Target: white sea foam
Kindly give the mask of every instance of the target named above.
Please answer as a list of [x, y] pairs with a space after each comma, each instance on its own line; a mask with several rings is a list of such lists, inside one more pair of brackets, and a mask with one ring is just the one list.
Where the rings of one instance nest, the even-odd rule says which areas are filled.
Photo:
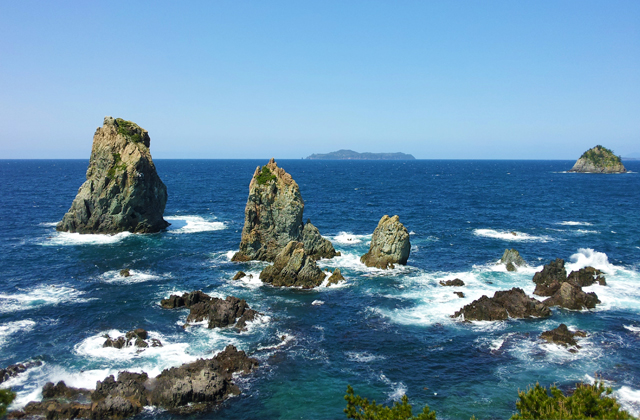
[[625, 329], [626, 329], [630, 331], [637, 334], [640, 334], [640, 327], [633, 326], [629, 325], [623, 325]]
[[60, 222], [43, 222], [38, 224], [39, 226], [50, 227], [55, 227]]
[[106, 272], [100, 276], [99, 275], [99, 280], [106, 283], [111, 283], [132, 284], [139, 283], [156, 280], [160, 280], [166, 276], [160, 276], [147, 271], [141, 271], [129, 269], [130, 276], [124, 277], [120, 275], [120, 270], [114, 270]]
[[549, 236], [538, 236], [530, 235], [526, 233], [515, 231], [506, 231], [490, 229], [476, 229], [472, 232], [477, 236], [486, 237], [495, 239], [499, 239], [509, 241], [531, 241], [548, 242], [552, 240]]
[[559, 225], [570, 226], [592, 226], [592, 223], [587, 222], [571, 221], [565, 221], [558, 223]]
[[343, 245], [356, 245], [371, 239], [372, 234], [364, 235], [358, 235], [348, 232], [341, 232], [337, 235], [332, 237], [330, 236], [327, 237], [331, 242]]
[[319, 306], [324, 304], [324, 301], [318, 300], [314, 300], [312, 303], [313, 306]]
[[640, 417], [640, 390], [634, 389], [627, 386], [622, 386], [621, 388], [613, 392], [612, 394], [620, 404], [622, 408], [630, 414], [635, 417]]
[[576, 271], [582, 268], [589, 266], [593, 267], [607, 273], [613, 274], [617, 271], [616, 267], [608, 261], [608, 256], [604, 253], [595, 251], [592, 249], [579, 248], [577, 253], [573, 254], [570, 258], [571, 262], [566, 265], [568, 272], [572, 271]]
[[83, 299], [79, 297], [85, 293], [72, 288], [64, 286], [46, 285], [42, 285], [32, 289], [19, 289], [18, 293], [11, 294], [5, 293], [0, 293], [0, 313], [5, 312], [12, 312], [38, 308], [44, 306], [72, 302], [77, 303], [89, 301], [87, 299]]
[[222, 230], [226, 228], [226, 226], [223, 222], [211, 221], [199, 216], [192, 216], [187, 215], [183, 216], [169, 216], [164, 218], [172, 224], [167, 229], [168, 232], [176, 234], [192, 233], [212, 231]]
[[245, 276], [238, 280], [230, 280], [233, 284], [241, 286], [247, 288], [251, 289], [255, 289], [261, 287], [265, 285], [259, 277], [261, 270], [249, 270], [245, 272]]
[[370, 353], [365, 351], [366, 352], [344, 352], [348, 360], [359, 363], [367, 363], [375, 361], [383, 360], [387, 359], [384, 356], [376, 355]]
[[24, 332], [31, 330], [36, 324], [35, 322], [29, 319], [14, 321], [3, 324], [0, 324], [0, 348], [8, 341], [10, 336], [21, 331]]
[[582, 234], [598, 234], [601, 232], [593, 230], [577, 229], [576, 232]]
[[40, 244], [46, 246], [65, 246], [88, 245], [108, 245], [117, 243], [133, 235], [131, 232], [122, 232], [114, 235], [102, 234], [86, 234], [63, 232], [56, 232], [42, 241]]
[[380, 374], [379, 379], [386, 384], [391, 388], [388, 394], [390, 400], [397, 401], [401, 399], [406, 394], [407, 390], [407, 386], [402, 382], [393, 382], [387, 378], [384, 374]]

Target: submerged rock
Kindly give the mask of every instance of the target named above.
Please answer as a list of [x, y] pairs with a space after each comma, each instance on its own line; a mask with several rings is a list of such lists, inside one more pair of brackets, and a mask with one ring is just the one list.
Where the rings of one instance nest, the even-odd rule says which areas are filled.
[[539, 337], [549, 342], [565, 346], [575, 346], [576, 348], [580, 348], [575, 339], [575, 337], [586, 337], [587, 334], [583, 331], [579, 331], [571, 332], [565, 324], [560, 324], [557, 328], [547, 331], [543, 332]]
[[586, 151], [576, 162], [569, 172], [594, 173], [623, 173], [627, 172], [620, 158], [614, 154], [611, 150], [599, 145]]
[[465, 284], [461, 279], [455, 278], [457, 279], [442, 281], [442, 279], [439, 283], [440, 285], [445, 286], [458, 286], [456, 287], [464, 286]]
[[127, 277], [131, 276], [130, 270], [128, 269], [121, 269], [119, 273], [121, 277]]
[[336, 268], [328, 279], [327, 286], [334, 284], [338, 284], [339, 281], [344, 281], [345, 279], [342, 275], [340, 269]]
[[383, 269], [394, 268], [396, 264], [406, 265], [410, 252], [410, 244], [409, 233], [402, 223], [399, 222], [399, 217], [396, 215], [392, 217], [386, 215], [381, 218], [373, 234], [369, 251], [361, 257], [361, 262], [370, 267], [375, 267]]
[[464, 298], [465, 296], [463, 292], [462, 292], [456, 291], [458, 292], [452, 292], [460, 298]]
[[576, 286], [568, 282], [563, 282], [557, 291], [550, 297], [544, 301], [544, 304], [548, 306], [559, 306], [568, 309], [575, 310], [592, 309], [596, 307], [596, 304], [601, 303], [597, 296], [594, 292], [586, 293], [578, 286]]
[[119, 372], [117, 380], [112, 375], [97, 383], [95, 391], [67, 387], [62, 381], [57, 384], [47, 383], [43, 389], [43, 401], [26, 404], [23, 412], [14, 412], [14, 416], [42, 416], [53, 419], [91, 418], [96, 419], [121, 419], [139, 414], [144, 407], [150, 405], [185, 414], [210, 410], [231, 396], [240, 394], [240, 390], [233, 382], [234, 373], [248, 373], [258, 366], [258, 360], [246, 356], [245, 351], [239, 351], [230, 344], [224, 351], [210, 359], [203, 359], [174, 368], [166, 369], [155, 378], [151, 378], [145, 373]]
[[28, 361], [29, 362], [15, 364], [7, 366], [6, 368], [0, 369], [0, 384], [20, 374], [33, 367], [41, 366], [42, 362], [38, 360]]
[[593, 267], [589, 266], [581, 269], [577, 271], [572, 271], [566, 281], [578, 287], [587, 287], [592, 285], [597, 282], [599, 285], [606, 286], [606, 281], [603, 272]]
[[239, 271], [234, 275], [233, 280], [239, 280], [245, 277], [246, 277], [246, 273], [243, 272], [243, 271]]
[[543, 270], [534, 274], [533, 281], [536, 285], [534, 294], [540, 296], [551, 296], [559, 289], [561, 284], [567, 279], [567, 274], [564, 266], [566, 262], [562, 259], [558, 258], [556, 260], [544, 265]]
[[518, 288], [514, 288], [506, 291], [499, 291], [495, 293], [493, 298], [484, 296], [465, 306], [455, 313], [452, 317], [456, 318], [463, 315], [465, 321], [488, 321], [505, 320], [509, 318], [516, 318], [547, 317], [551, 315], [551, 310], [543, 303], [535, 299], [528, 297], [522, 289]]
[[162, 218], [168, 196], [166, 187], [159, 178], [149, 150], [150, 140], [148, 132], [130, 121], [105, 117], [103, 126], [97, 129], [93, 141], [92, 151], [85, 181], [80, 188], [70, 208], [56, 228], [59, 231], [76, 232], [86, 234], [92, 233], [109, 234], [127, 231], [138, 233], [154, 233], [166, 228], [170, 224]]
[[272, 265], [265, 268], [260, 274], [260, 278], [264, 283], [268, 283], [274, 286], [299, 287], [306, 289], [319, 286], [325, 278], [325, 274], [317, 266], [314, 259], [306, 253], [302, 242], [291, 241], [286, 246], [278, 255]]
[[526, 266], [526, 263], [520, 255], [518, 251], [514, 249], [505, 249], [505, 250], [500, 260], [500, 263], [505, 264], [507, 271], [517, 271], [517, 266]]
[[[107, 340], [103, 343], [103, 347], [111, 347], [120, 349], [134, 346], [140, 348], [145, 348], [149, 347], [149, 343], [145, 340], [149, 339], [147, 331], [141, 328], [139, 328], [134, 330], [127, 332], [124, 337], [119, 337], [115, 339], [111, 338], [108, 334], [103, 337]], [[162, 343], [156, 339], [150, 339], [151, 343], [151, 347], [162, 347]]]

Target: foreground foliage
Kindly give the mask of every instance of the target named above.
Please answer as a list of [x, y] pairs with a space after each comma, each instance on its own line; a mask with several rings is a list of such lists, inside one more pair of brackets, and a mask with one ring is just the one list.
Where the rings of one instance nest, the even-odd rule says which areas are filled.
[[401, 403], [395, 402], [392, 407], [385, 406], [376, 404], [375, 400], [370, 402], [366, 399], [354, 394], [353, 388], [349, 385], [347, 389], [347, 393], [344, 398], [347, 402], [347, 407], [344, 411], [348, 418], [360, 420], [436, 420], [436, 415], [435, 411], [431, 411], [427, 405], [423, 408], [423, 412], [416, 416], [412, 416], [412, 407], [408, 403], [408, 397], [404, 395]]
[[576, 419], [634, 419], [629, 414], [621, 409], [615, 398], [609, 396], [612, 392], [611, 387], [605, 387], [602, 382], [596, 381], [594, 385], [578, 384], [572, 395], [566, 397], [557, 387], [551, 386], [549, 395], [546, 388], [541, 386], [537, 383], [533, 388], [529, 388], [526, 392], [519, 391], [519, 401], [515, 403], [519, 413], [511, 417], [512, 420], [527, 419], [565, 419], [569, 420]]
[[6, 414], [7, 406], [15, 399], [16, 395], [16, 394], [11, 391], [11, 389], [0, 389], [0, 417], [4, 416]]

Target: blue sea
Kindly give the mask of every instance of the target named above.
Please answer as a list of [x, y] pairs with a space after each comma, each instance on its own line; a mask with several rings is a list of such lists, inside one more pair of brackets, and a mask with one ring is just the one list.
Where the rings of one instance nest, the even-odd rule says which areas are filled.
[[[319, 261], [320, 268], [340, 268], [347, 282], [314, 290], [282, 289], [262, 285], [257, 276], [266, 263], [231, 263], [231, 256], [238, 250], [250, 180], [256, 166], [268, 163], [264, 160], [156, 160], [156, 167], [170, 194], [165, 213], [170, 229], [158, 234], [83, 235], [55, 232], [55, 224], [63, 218], [85, 177], [87, 160], [1, 160], [0, 168], [0, 367], [37, 358], [44, 363], [4, 383], [19, 394], [12, 409], [41, 398], [41, 388], [46, 382], [64, 380], [69, 386], [94, 388], [96, 381], [123, 370], [144, 371], [155, 376], [166, 368], [208, 357], [232, 344], [258, 359], [261, 366], [252, 374], [236, 379], [243, 393], [226, 401], [214, 414], [220, 419], [344, 419], [344, 394], [349, 383], [358, 394], [388, 405], [406, 393], [417, 414], [425, 403], [438, 412], [438, 419], [506, 419], [514, 413], [518, 392], [537, 382], [565, 389], [600, 374], [625, 408], [638, 417], [640, 410], [640, 162], [624, 162], [631, 173], [615, 175], [565, 173], [574, 161], [472, 161], [468, 160], [358, 161], [278, 160], [278, 164], [296, 179], [305, 203], [304, 220], [310, 219], [343, 256]], [[533, 295], [533, 274], [554, 258], [564, 258], [568, 271], [591, 265], [605, 272], [607, 285], [584, 288], [597, 294], [602, 303], [593, 311], [553, 310], [552, 318], [464, 323], [449, 316], [480, 296], [518, 286]], [[197, 289], [218, 297], [235, 295], [263, 314], [246, 332], [184, 325], [188, 310], [162, 310], [160, 299]], [[384, 214], [397, 215], [410, 232], [411, 252], [407, 266], [386, 271], [365, 267], [358, 258], [367, 251], [373, 230]], [[145, 328], [165, 346], [143, 350], [102, 348], [103, 334], [118, 335], [135, 328]], [[562, 324], [589, 332], [576, 353], [538, 339], [541, 332]], [[497, 263], [506, 248], [516, 248], [530, 265], [514, 273]], [[168, 419], [182, 418], [149, 406], [138, 418]], [[442, 287], [438, 281], [461, 278], [465, 287]], [[254, 276], [232, 281], [238, 269]], [[132, 277], [119, 277], [122, 268], [130, 268]], [[187, 418], [212, 418], [212, 412]]]

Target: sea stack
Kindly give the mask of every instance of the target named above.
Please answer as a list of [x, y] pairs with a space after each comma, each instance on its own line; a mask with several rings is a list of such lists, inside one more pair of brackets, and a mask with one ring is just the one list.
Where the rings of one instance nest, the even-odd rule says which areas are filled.
[[361, 262], [370, 267], [376, 267], [381, 269], [394, 268], [396, 264], [406, 265], [410, 252], [410, 245], [409, 234], [397, 215], [391, 217], [384, 215], [379, 222], [373, 234], [369, 251], [361, 257]]
[[308, 222], [309, 226], [305, 228], [303, 217], [304, 204], [298, 185], [284, 169], [278, 167], [273, 158], [265, 166], [256, 168], [249, 187], [249, 195], [245, 209], [245, 221], [241, 237], [240, 250], [233, 256], [232, 261], [244, 261], [257, 260], [273, 262], [286, 245], [292, 241], [297, 242], [304, 242], [305, 247], [312, 247], [306, 253], [314, 259], [329, 258], [337, 254], [329, 241], [321, 237], [317, 229]]
[[87, 179], [80, 188], [70, 208], [56, 228], [59, 231], [77, 232], [84, 234], [112, 234], [125, 231], [137, 233], [154, 233], [166, 228], [170, 224], [162, 218], [167, 199], [167, 189], [157, 174], [149, 149], [150, 143], [148, 132], [132, 122], [117, 118], [105, 117], [103, 126], [98, 128], [95, 132], [89, 166], [86, 175]]
[[621, 161], [620, 157], [615, 155], [612, 150], [606, 148], [600, 145], [598, 145], [583, 153], [583, 154], [577, 161], [569, 172], [590, 173], [625, 173], [627, 171]]

